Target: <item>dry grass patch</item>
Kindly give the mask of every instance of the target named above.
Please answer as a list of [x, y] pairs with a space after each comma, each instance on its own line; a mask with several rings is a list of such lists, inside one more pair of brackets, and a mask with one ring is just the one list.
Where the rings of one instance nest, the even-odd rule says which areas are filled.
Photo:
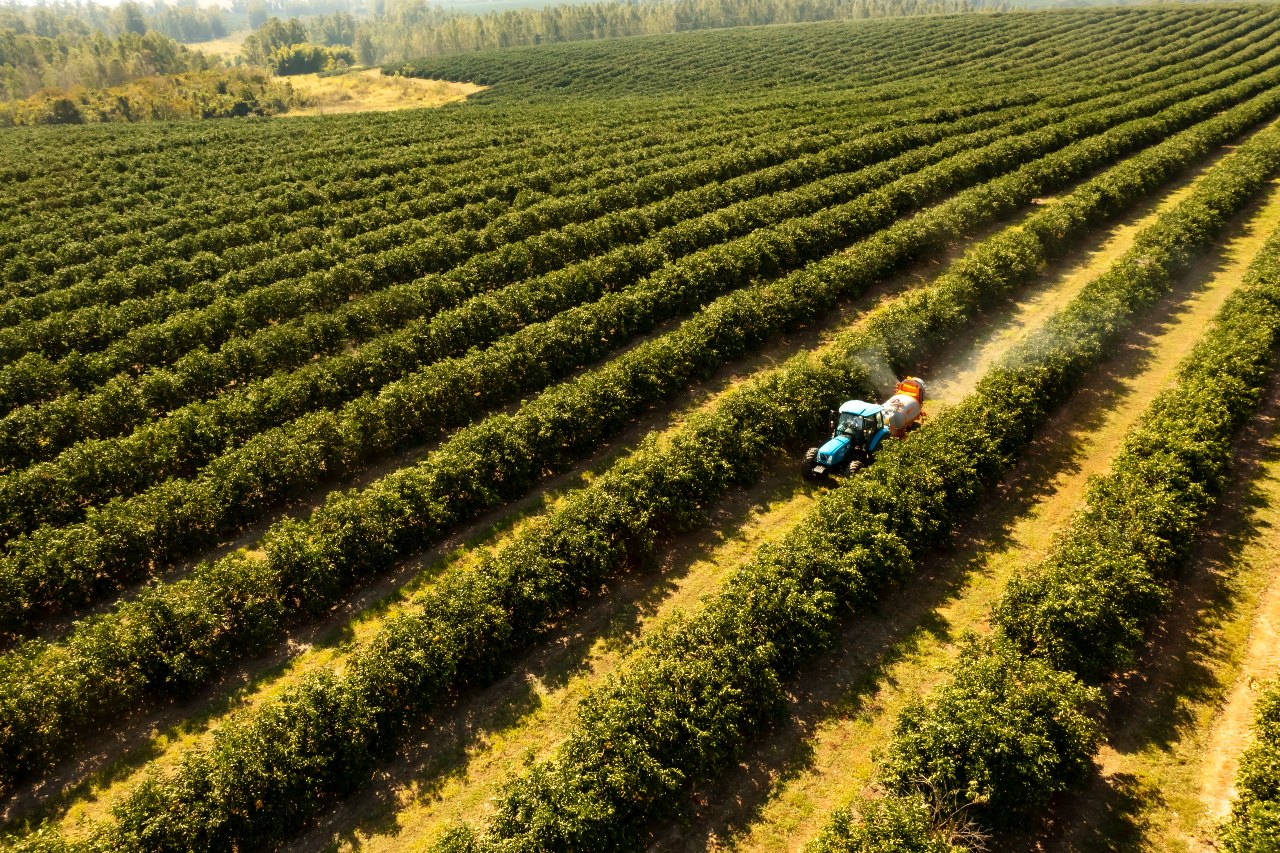
[[435, 107], [463, 99], [485, 88], [476, 84], [383, 75], [379, 68], [336, 75], [304, 74], [285, 78], [306, 105], [290, 110], [288, 116], [337, 114], [359, 112], [376, 112]]
[[245, 30], [235, 32], [221, 38], [203, 42], [191, 43], [184, 46], [209, 56], [231, 60], [240, 54], [245, 40], [251, 31]]

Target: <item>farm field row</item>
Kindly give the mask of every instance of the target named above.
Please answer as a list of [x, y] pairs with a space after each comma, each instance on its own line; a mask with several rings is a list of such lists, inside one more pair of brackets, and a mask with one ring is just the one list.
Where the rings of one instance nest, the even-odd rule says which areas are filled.
[[[110, 797], [103, 797], [100, 791], [93, 796], [97, 807], [101, 807], [110, 802]], [[1070, 284], [1073, 280], [1077, 288], [1079, 285], [1079, 281], [1080, 275], [1075, 275], [1077, 276], [1067, 278], [1064, 286], [1069, 288]], [[273, 689], [268, 689], [268, 695], [274, 694], [275, 690]], [[1035, 317], [1037, 312], [1031, 312], [1030, 316]], [[1119, 237], [1118, 240], [1123, 243], [1123, 237]], [[1113, 247], [1112, 252], [1116, 251]], [[996, 347], [1000, 346], [997, 342]], [[1126, 230], [1132, 231], [1132, 228]], [[190, 745], [188, 743], [183, 745]], [[1043, 313], [1043, 311], [1038, 313]]]
[[[575, 624], [549, 644], [548, 652], [561, 666], [549, 669], [525, 667], [482, 699], [485, 718], [465, 707], [457, 714], [458, 728], [465, 719], [469, 740], [477, 741], [461, 756], [440, 745], [439, 740], [421, 743], [423, 767], [415, 768], [416, 784], [397, 791], [404, 804], [389, 821], [369, 801], [347, 811], [381, 831], [359, 841], [362, 849], [392, 849], [404, 843], [414, 848], [437, 838], [453, 821], [485, 818], [509, 772], [531, 754], [543, 759], [564, 735], [563, 725], [589, 685], [598, 685], [636, 641], [674, 611], [693, 612], [701, 598], [720, 586], [727, 572], [742, 563], [764, 543], [779, 540], [813, 504], [813, 492], [796, 488], [794, 458], [787, 456], [772, 461], [760, 483], [731, 497], [734, 505], [747, 510], [747, 518], [727, 530], [716, 525], [725, 542], [706, 536], [671, 546], [672, 552], [658, 557], [663, 570], [656, 582], [629, 594], [611, 593], [604, 606], [610, 614], [591, 613], [581, 618], [584, 623], [609, 627], [595, 638]], [[928, 362], [934, 411], [961, 398], [976, 365], [996, 359], [1024, 335], [1032, 334], [1049, 313], [1072, 297], [1086, 281], [1127, 249], [1136, 231], [1155, 218], [1155, 211], [1109, 232], [1102, 244], [1073, 264], [1063, 262], [1034, 289], [1000, 313], [990, 316], [969, 346], [957, 345]], [[754, 829], [768, 840], [714, 836], [703, 828], [715, 824], [703, 814], [690, 832], [688, 826], [656, 842], [660, 849], [700, 849], [711, 842], [746, 849], [791, 849], [815, 833], [802, 831], [769, 840], [767, 825], [784, 820], [767, 816]], [[849, 785], [859, 778], [849, 763], [851, 743], [876, 744], [877, 738], [860, 731], [835, 745], [811, 734], [804, 739], [808, 747], [833, 751], [829, 782]], [[821, 690], [838, 690], [849, 685], [848, 674], [825, 663], [815, 669], [829, 675], [821, 680]], [[733, 788], [702, 793], [707, 803], [738, 804], [751, 801]], [[768, 759], [786, 761], [780, 750], [769, 743], [767, 760], [748, 761], [753, 776], [742, 780], [744, 788], [760, 782], [754, 771], [769, 767]], [[847, 654], [847, 666], [869, 666], [868, 644]], [[1156, 210], [1166, 210], [1190, 190], [1185, 186], [1163, 198]], [[909, 599], [923, 607], [929, 599], [917, 585], [909, 591]], [[906, 602], [893, 601], [884, 606], [897, 623]], [[889, 627], [860, 625], [857, 633], [879, 634]], [[591, 644], [581, 651], [556, 645], [565, 641]], [[1202, 318], [1189, 316], [1185, 330], [1196, 330]], [[829, 693], [814, 699], [815, 707], [829, 707]], [[797, 707], [791, 714], [803, 728], [805, 715]], [[313, 835], [298, 846], [301, 850], [318, 840]], [[1173, 341], [1172, 351], [1180, 354], [1180, 342]], [[527, 696], [531, 688], [537, 698], [536, 704]], [[494, 696], [507, 699], [499, 706]]]
[[[230, 513], [229, 521], [244, 513], [233, 503], [220, 510], [217, 503], [200, 496], [209, 487], [200, 484], [206, 481], [213, 485], [226, 480], [228, 466], [238, 466], [241, 472], [235, 476], [241, 480], [247, 475], [253, 478], [236, 488], [247, 490], [246, 499], [253, 498], [258, 506], [262, 497], [269, 497], [271, 493], [262, 494], [261, 487], [251, 484], [269, 475], [285, 493], [299, 488], [287, 479], [288, 471], [280, 469], [280, 463], [289, 457], [280, 458], [282, 438], [288, 448], [290, 430], [265, 435], [242, 450], [225, 455], [223, 461], [193, 481], [191, 497], [182, 499], [189, 507], [167, 521], [161, 516], [145, 526], [138, 526], [139, 520], [156, 511], [146, 508], [149, 504], [172, 505], [178, 497], [172, 485], [119, 504], [109, 504], [101, 511], [92, 511], [90, 523], [62, 531], [52, 526], [30, 540], [22, 540], [14, 544], [15, 551], [7, 563], [9, 572], [22, 572], [40, 583], [55, 562], [61, 566], [58, 571], [74, 571], [78, 563], [97, 574], [98, 582], [105, 578], [111, 578], [113, 564], [135, 564], [141, 558], [153, 563], [166, 555], [182, 556], [183, 539], [177, 538], [182, 528], [197, 524], [198, 534], [187, 533], [185, 537], [197, 544], [226, 529], [227, 521], [219, 522], [209, 512]], [[50, 468], [38, 466], [25, 473], [7, 478], [15, 511], [24, 506], [43, 512], [57, 512], [59, 506], [70, 506], [69, 500], [84, 501], [86, 490], [93, 487], [92, 476], [116, 489], [140, 474], [129, 474], [129, 468], [139, 472], [139, 465], [155, 467], [160, 475], [177, 473], [173, 451], [163, 452], [156, 444], [173, 446], [173, 439], [163, 439], [164, 433], [159, 425], [146, 427], [119, 449], [109, 443], [101, 446], [92, 444], [70, 451], [60, 465]], [[364, 434], [345, 440], [357, 442], [357, 446], [345, 451], [328, 439], [317, 446], [315, 439], [304, 439], [300, 447], [313, 446], [312, 454], [319, 452], [329, 468], [352, 463], [342, 461], [354, 452], [357, 460], [375, 452], [389, 440], [396, 442], [395, 431], [386, 439], [368, 433], [371, 427], [386, 431], [386, 427], [378, 427], [379, 420], [388, 417], [384, 414], [373, 417], [359, 401], [346, 408], [353, 414], [343, 416]], [[173, 435], [209, 434], [208, 407], [193, 409], [186, 421], [174, 422], [169, 429], [181, 431]], [[721, 252], [717, 266], [732, 258], [732, 273], [739, 277], [759, 266], [740, 267], [743, 257], [741, 249], [729, 248], [730, 257]], [[300, 439], [322, 422], [313, 417], [302, 419], [289, 428]], [[404, 390], [414, 387], [399, 385], [389, 389], [400, 393], [381, 395], [387, 404], [404, 408]], [[277, 456], [261, 474], [253, 473], [255, 466], [261, 468], [263, 462], [254, 461], [256, 455], [269, 446]], [[439, 382], [450, 375], [447, 363], [439, 369], [427, 372], [417, 384]], [[243, 399], [246, 404], [255, 406], [255, 418], [260, 418], [262, 400], [259, 395], [250, 394]], [[580, 314], [565, 316], [559, 325], [574, 328], [587, 316]], [[651, 283], [649, 287], [664, 290], [670, 288], [671, 273]], [[69, 590], [53, 586], [50, 592], [51, 600], [63, 600]], [[326, 384], [335, 387], [349, 387], [350, 381], [344, 383], [336, 375], [326, 378]], [[1221, 96], [1213, 95], [1199, 109], [1208, 110], [1221, 103]], [[530, 329], [530, 333], [545, 338], [539, 345], [546, 346], [555, 338], [546, 338], [546, 329]], [[494, 357], [490, 355], [479, 361], [477, 367], [491, 361], [496, 369], [504, 356]], [[94, 541], [113, 541], [114, 552], [104, 552]], [[14, 599], [15, 604], [30, 603], [29, 596], [18, 593]], [[148, 540], [164, 545], [165, 551], [147, 553], [156, 545], [148, 545]], [[299, 470], [304, 485], [316, 474], [313, 466], [308, 475]], [[288, 378], [281, 391], [298, 388], [298, 383]], [[406, 425], [411, 436], [422, 429], [410, 421]], [[66, 497], [56, 500], [50, 489], [60, 489]], [[402, 410], [396, 414], [401, 424], [409, 420]], [[113, 470], [117, 476], [103, 479], [103, 472]], [[122, 451], [125, 446], [137, 448], [131, 453]], [[43, 491], [30, 492], [33, 487]], [[511, 346], [519, 346], [514, 339]], [[476, 363], [478, 357], [468, 359]]]
[[[938, 415], [888, 463], [884, 450], [871, 471], [826, 494], [780, 546], [751, 559], [697, 615], [667, 626], [634, 654], [622, 673], [584, 701], [576, 725], [551, 760], [537, 763], [500, 797], [497, 813], [480, 836], [455, 836], [452, 842], [482, 849], [513, 843], [544, 845], [612, 845], [664, 809], [686, 786], [722, 772], [747, 735], [777, 713], [783, 682], [828, 644], [838, 614], [876, 600], [885, 581], [910, 571], [915, 558], [947, 533], [953, 518], [967, 512], [984, 486], [1004, 470], [1048, 411], [1047, 389], [1058, 402], [1124, 329], [1169, 286], [1168, 275], [1187, 267], [1187, 245], [1202, 249], [1275, 172], [1270, 131], [1247, 144], [1207, 175], [1204, 184], [1147, 230], [1123, 258], [1097, 278], [1048, 323], [1046, 331], [1021, 344], [961, 404]], [[979, 812], [999, 831], [1016, 824], [1015, 804], [1024, 810], [1044, 802], [1043, 792], [1021, 794], [1017, 780], [996, 779], [989, 810]], [[930, 761], [966, 753], [963, 728], [952, 735], [962, 741]], [[1071, 718], [1048, 711], [1047, 727], [1074, 725]], [[1039, 760], [1050, 786], [1061, 769]], [[927, 501], [934, 507], [928, 515], [912, 509]], [[1054, 746], [1062, 736], [1054, 732], [1046, 735]], [[1059, 700], [1078, 701], [1069, 691]], [[1009, 392], [1022, 388], [1021, 401]]]
[[[243, 607], [242, 598], [246, 595], [260, 597], [268, 591], [259, 581], [257, 589], [247, 585], [243, 578], [247, 567], [254, 571], [252, 562], [246, 562], [244, 556], [232, 556], [220, 564], [216, 564], [205, 573], [194, 575], [191, 579], [173, 587], [173, 592], [161, 593], [169, 596], [170, 600], [182, 601], [177, 596], [197, 597], [207, 602], [202, 606], [194, 610], [199, 613], [198, 620], [191, 625], [193, 630], [209, 630], [200, 628], [200, 624], [207, 624], [210, 619], [216, 618], [216, 607], [232, 607], [231, 613], [235, 613]], [[120, 663], [110, 663], [113, 657], [118, 660], [121, 653], [119, 646], [114, 650], [104, 641], [100, 628], [94, 628], [93, 634], [82, 629], [73, 641], [70, 655], [56, 647], [40, 653], [41, 657], [27, 657], [37, 667], [45, 668], [48, 673], [47, 677], [54, 677], [59, 679], [84, 677], [75, 675], [77, 670], [85, 675], [95, 671], [101, 672], [102, 665], [119, 667]], [[112, 703], [118, 705], [128, 700], [129, 694], [113, 693], [122, 689], [135, 690], [146, 685], [135, 679], [124, 681], [118, 679], [105, 681], [99, 680], [94, 682], [84, 681], [81, 689], [72, 694], [55, 696], [31, 687], [21, 688], [21, 695], [32, 697], [40, 695], [45, 697], [42, 701], [46, 708], [61, 715], [66, 722], [62, 723], [63, 730], [69, 735], [76, 730], [70, 724], [75, 717], [68, 716], [73, 713], [80, 714], [93, 713], [94, 703]], [[190, 654], [178, 655], [179, 649], [156, 649], [150, 645], [134, 645], [137, 636], [141, 636], [139, 629], [145, 621], [154, 618], [148, 615], [148, 611], [154, 610], [154, 606], [144, 601], [129, 606], [118, 616], [107, 622], [100, 621], [93, 625], [116, 625], [115, 632], [124, 631], [135, 635], [135, 640], [121, 634], [119, 638], [129, 643], [137, 649], [136, 653], [148, 656], [138, 660], [144, 670], [154, 667], [155, 663], [146, 663], [147, 657], [154, 661], [156, 652], [169, 656], [175, 661], [188, 660], [182, 665], [190, 667]], [[30, 684], [32, 679], [41, 677], [38, 669], [31, 669], [28, 663], [28, 671], [32, 675], [20, 674], [16, 670], [9, 682], [17, 687], [26, 679]], [[23, 750], [38, 745], [39, 741], [24, 745], [21, 739], [15, 738], [11, 742], [15, 751], [15, 765], [19, 761], [32, 759], [24, 758]], [[230, 590], [222, 591], [215, 584], [226, 583], [221, 579], [229, 569], [234, 573], [231, 578], [241, 575], [241, 579], [235, 581], [236, 586]], [[1223, 118], [1214, 120], [1211, 125], [1228, 130], [1237, 119], [1231, 114], [1226, 114]], [[52, 721], [46, 717], [43, 726], [43, 737], [65, 737], [59, 734], [59, 729], [50, 725]], [[1175, 157], [1184, 156], [1195, 148], [1187, 148], [1184, 143], [1169, 146], [1171, 155]], [[1037, 185], [1033, 183], [1027, 184], [1023, 178], [1021, 191], [1025, 200], [1037, 191]], [[258, 620], [247, 627], [258, 632], [262, 631], [264, 613], [259, 606], [256, 612]], [[23, 716], [34, 721], [39, 719], [40, 710], [32, 709], [23, 711]], [[862, 251], [862, 254], [874, 259], [877, 248], [872, 244]], [[260, 564], [265, 562], [262, 568], [272, 568], [271, 556], [269, 552], [266, 561], [258, 560]], [[1054, 168], [1057, 174], [1061, 174], [1061, 158], [1057, 158]], [[192, 609], [185, 605], [180, 608], [171, 608], [174, 613]], [[626, 358], [639, 358], [638, 354], [644, 350], [636, 350]], [[222, 631], [224, 638], [233, 639], [234, 635], [227, 634], [225, 626]], [[794, 304], [793, 299], [783, 303], [790, 309]], [[83, 710], [77, 710], [74, 705], [65, 704], [69, 702], [77, 703]], [[102, 661], [101, 665], [91, 663], [95, 657]], [[975, 196], [975, 200], [988, 191], [984, 189]], [[192, 641], [203, 643], [197, 636], [192, 636]], [[372, 522], [366, 517], [361, 523], [366, 525]], [[654, 340], [655, 345], [661, 344], [663, 338]], [[492, 458], [492, 453], [484, 454], [484, 458]], [[334, 544], [341, 546], [342, 539], [338, 539]], [[1193, 137], [1199, 131], [1189, 131]], [[226, 603], [215, 605], [214, 601], [221, 601]], [[332, 508], [326, 507], [324, 511], [332, 512]], [[32, 752], [25, 752], [26, 756], [33, 756]], [[965, 196], [957, 196], [957, 202]], [[358, 498], [366, 502], [370, 498]], [[192, 651], [200, 647], [192, 645]], [[1084, 148], [1081, 153], [1087, 152], [1089, 148]], [[1083, 163], [1088, 163], [1089, 159], [1084, 159]], [[47, 741], [52, 745], [57, 741]], [[29, 654], [30, 649], [23, 653]], [[56, 668], [49, 671], [51, 666]], [[366, 538], [365, 545], [369, 544]]]
[[[1274, 609], [1267, 414], [1220, 459], [1252, 492], [1177, 528], [1221, 525], [1234, 539], [1202, 538], [1187, 579], [1167, 582], [1171, 614], [1126, 622], [1132, 665], [1077, 671], [1051, 639], [1009, 629], [1009, 590], [1053, 602], [1054, 540], [1147, 422], [1153, 397], [1190, 391], [1186, 352], [1221, 346], [1216, 317], [1256, 311], [1262, 341], [1280, 203], [1280, 13], [1265, 5], [1062, 11], [759, 28], [477, 54], [387, 70], [487, 86], [466, 103], [402, 114], [304, 117], [217, 127], [180, 125], [16, 130], [0, 143], [0, 507], [0, 846], [16, 850], [289, 849], [798, 849], [847, 849], [885, 822], [949, 845], [992, 833], [998, 844], [1080, 849], [1098, 840], [1199, 850], [1228, 812], [1259, 684], [1274, 668], [1267, 618]], [[1062, 709], [1058, 759], [1028, 790], [1017, 827], [982, 799], [961, 833], [899, 779], [912, 725], [990, 675], [1002, 660]], [[857, 475], [815, 483], [800, 478], [799, 459], [841, 399], [882, 397], [907, 373], [927, 379], [926, 422]], [[1235, 356], [1248, 377], [1265, 376], [1271, 363], [1259, 352]], [[1255, 391], [1231, 387], [1231, 425], [1244, 418]]]

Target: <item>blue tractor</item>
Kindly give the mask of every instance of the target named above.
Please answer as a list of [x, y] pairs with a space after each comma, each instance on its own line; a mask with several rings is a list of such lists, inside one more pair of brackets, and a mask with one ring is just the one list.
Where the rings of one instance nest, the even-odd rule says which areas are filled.
[[845, 402], [835, 414], [832, 437], [820, 447], [809, 448], [804, 460], [803, 473], [807, 478], [817, 479], [833, 474], [848, 474], [871, 462], [876, 452], [887, 438], [900, 438], [919, 424], [925, 396], [925, 383], [917, 377], [909, 377], [899, 382], [893, 396], [883, 404], [852, 400]]
[[815, 480], [831, 474], [842, 474], [849, 473], [868, 463], [888, 433], [883, 423], [880, 404], [851, 400], [842, 405], [837, 414], [832, 437], [820, 447], [810, 448], [805, 457], [803, 470], [806, 477]]

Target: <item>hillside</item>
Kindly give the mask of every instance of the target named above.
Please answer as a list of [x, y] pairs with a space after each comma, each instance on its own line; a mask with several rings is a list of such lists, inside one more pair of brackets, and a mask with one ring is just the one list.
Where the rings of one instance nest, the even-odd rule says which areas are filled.
[[[1275, 371], [1280, 325], [1280, 6], [1218, 4], [1061, 10], [778, 25], [504, 49], [392, 64], [383, 73], [464, 84], [430, 93], [470, 96], [436, 108], [298, 117], [4, 129], [0, 138], [0, 848], [15, 851], [196, 850], [1266, 850], [1280, 821], [1274, 695], [1280, 586]], [[907, 375], [924, 379], [923, 418], [902, 432], [881, 407]]]

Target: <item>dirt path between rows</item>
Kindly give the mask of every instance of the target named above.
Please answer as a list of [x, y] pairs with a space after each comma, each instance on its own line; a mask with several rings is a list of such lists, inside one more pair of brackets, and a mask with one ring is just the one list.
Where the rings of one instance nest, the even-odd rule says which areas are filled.
[[[878, 750], [888, 743], [899, 712], [905, 704], [945, 679], [965, 631], [985, 631], [988, 609], [1013, 574], [1046, 554], [1055, 536], [1081, 504], [1089, 476], [1106, 471], [1124, 433], [1134, 424], [1154, 393], [1169, 382], [1178, 363], [1239, 280], [1260, 239], [1280, 220], [1280, 189], [1240, 217], [1241, 234], [1182, 283], [1121, 346], [1109, 362], [1093, 372], [1067, 407], [1045, 428], [995, 498], [958, 537], [953, 551], [930, 562], [908, 587], [885, 598], [880, 612], [847, 628], [839, 649], [814, 666], [793, 695], [790, 718], [755, 746], [740, 769], [698, 795], [701, 806], [692, 826], [674, 828], [654, 845], [657, 850], [794, 850], [815, 835], [833, 808], [849, 802], [871, 782]], [[991, 362], [999, 334], [970, 348], [969, 363]], [[1057, 302], [1052, 287], [1040, 290], [1042, 305]]]
[[[1265, 527], [1265, 535], [1254, 540], [1244, 562], [1261, 562], [1259, 576], [1266, 587], [1256, 604], [1242, 663], [1236, 673], [1234, 682], [1210, 728], [1207, 747], [1199, 776], [1200, 795], [1209, 820], [1215, 825], [1228, 816], [1235, 793], [1235, 782], [1242, 750], [1250, 743], [1256, 703], [1263, 684], [1280, 676], [1280, 510], [1280, 463], [1269, 464], [1265, 474], [1264, 494], [1267, 507], [1273, 511], [1262, 523]], [[1267, 444], [1271, 463], [1280, 458], [1280, 444], [1273, 433]], [[1272, 430], [1280, 413], [1280, 402], [1273, 396]]]

